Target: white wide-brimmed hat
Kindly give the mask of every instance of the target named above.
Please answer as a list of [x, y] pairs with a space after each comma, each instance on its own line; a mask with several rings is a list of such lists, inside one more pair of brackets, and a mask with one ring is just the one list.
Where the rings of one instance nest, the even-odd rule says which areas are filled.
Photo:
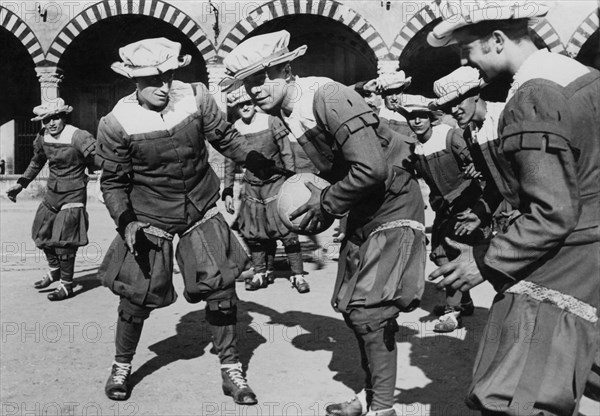
[[236, 105], [252, 101], [250, 96], [248, 95], [244, 86], [240, 85], [238, 88], [228, 93], [227, 94], [227, 107], [235, 107]]
[[470, 91], [476, 88], [481, 88], [487, 85], [481, 77], [479, 71], [475, 68], [468, 66], [463, 66], [434, 82], [433, 89], [438, 98], [431, 103], [432, 108], [439, 108], [448, 103], [462, 97]]
[[443, 16], [443, 20], [433, 28], [426, 38], [430, 46], [439, 47], [447, 46], [456, 43], [453, 33], [460, 28], [486, 21], [520, 19], [528, 19], [545, 16], [549, 10], [547, 6], [539, 2], [525, 1], [500, 1], [473, 0], [459, 3], [445, 1], [439, 6]]
[[409, 113], [421, 111], [433, 113], [429, 106], [429, 104], [432, 100], [429, 98], [419, 95], [402, 94], [401, 98], [401, 102], [399, 108], [407, 113]]
[[168, 71], [187, 66], [191, 61], [191, 55], [180, 55], [181, 48], [181, 44], [165, 38], [151, 38], [132, 43], [119, 49], [119, 55], [123, 62], [116, 62], [111, 65], [112, 70], [128, 78], [146, 77], [159, 75]]
[[377, 88], [380, 93], [384, 95], [393, 91], [408, 87], [411, 83], [413, 77], [407, 77], [403, 70], [397, 72], [381, 74], [377, 79]]
[[226, 90], [239, 86], [244, 79], [266, 68], [278, 65], [285, 62], [289, 62], [305, 54], [307, 46], [303, 45], [290, 52], [288, 48], [290, 36], [289, 31], [283, 30], [252, 37], [242, 42], [225, 57], [223, 62], [226, 68], [226, 76], [220, 83], [221, 87]]
[[65, 104], [65, 100], [61, 98], [57, 98], [57, 99], [37, 106], [33, 108], [33, 113], [36, 114], [36, 117], [32, 118], [31, 121], [39, 121], [50, 116], [62, 113], [67, 114], [71, 113], [73, 111], [73, 107]]

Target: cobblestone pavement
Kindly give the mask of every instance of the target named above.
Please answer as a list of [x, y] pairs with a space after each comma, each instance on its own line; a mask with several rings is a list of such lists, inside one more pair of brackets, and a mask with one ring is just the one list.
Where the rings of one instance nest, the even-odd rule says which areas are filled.
[[[181, 297], [173, 306], [153, 312], [148, 320], [134, 361], [133, 392], [128, 402], [113, 402], [105, 398], [103, 390], [112, 360], [117, 298], [98, 283], [95, 272], [116, 231], [105, 208], [97, 202], [89, 202], [90, 244], [79, 252], [76, 268], [76, 297], [53, 304], [46, 299], [46, 291], [33, 290], [32, 283], [44, 273], [46, 266], [43, 254], [34, 247], [29, 231], [38, 201], [22, 200], [15, 205], [0, 197], [1, 254], [0, 303], [1, 327], [1, 415], [32, 415], [323, 415], [326, 403], [348, 399], [361, 388], [363, 377], [354, 338], [341, 319], [328, 304], [336, 269], [335, 254], [338, 246], [332, 244], [331, 229], [321, 238], [327, 250], [325, 267], [318, 271], [311, 262], [306, 265], [311, 292], [303, 296], [293, 291], [283, 273], [269, 289], [245, 293], [242, 283], [237, 283], [240, 298], [238, 335], [242, 361], [247, 370], [250, 384], [257, 394], [260, 403], [253, 407], [238, 407], [221, 392], [218, 359], [212, 352], [202, 304], [190, 305]], [[422, 307], [397, 319], [402, 328], [397, 336], [398, 370], [396, 407], [399, 415], [429, 415], [452, 416], [475, 415], [463, 403], [478, 342], [493, 295], [491, 287], [482, 284], [473, 294], [477, 308], [474, 316], [464, 319], [465, 327], [448, 336], [432, 332], [434, 319], [429, 313], [440, 295], [428, 284]], [[600, 415], [599, 404], [584, 400], [580, 414], [587, 416]], [[175, 286], [182, 293], [181, 275], [175, 275]]]

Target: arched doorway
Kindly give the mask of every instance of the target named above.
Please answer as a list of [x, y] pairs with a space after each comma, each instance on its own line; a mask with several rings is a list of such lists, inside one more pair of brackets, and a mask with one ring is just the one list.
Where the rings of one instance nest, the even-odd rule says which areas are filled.
[[248, 34], [245, 39], [261, 34], [282, 30], [290, 31], [290, 50], [306, 44], [308, 48], [306, 54], [293, 62], [294, 73], [301, 76], [325, 76], [347, 85], [363, 80], [375, 77], [377, 73], [377, 57], [366, 41], [344, 24], [323, 16], [315, 15], [287, 15], [269, 21], [258, 27]]
[[110, 17], [93, 24], [75, 37], [62, 54], [58, 63], [64, 74], [64, 80], [61, 86], [61, 95], [73, 107], [72, 122], [78, 127], [96, 134], [98, 123], [101, 117], [109, 113], [118, 100], [135, 89], [133, 81], [120, 76], [109, 68], [112, 63], [120, 60], [118, 52], [120, 47], [145, 38], [164, 37], [182, 44], [182, 54], [192, 54], [192, 63], [178, 72], [175, 78], [187, 82], [208, 82], [208, 77], [205, 60], [195, 44], [177, 28], [162, 20], [144, 15], [125, 14]]
[[32, 108], [40, 103], [40, 89], [35, 70], [35, 64], [28, 50], [16, 36], [4, 28], [0, 27], [0, 128], [2, 128], [2, 153], [0, 157], [5, 158], [7, 172], [22, 173], [27, 166], [32, 154], [32, 144], [39, 128], [38, 123], [32, 123], [29, 119], [33, 116]]
[[600, 31], [598, 28], [588, 39], [581, 47], [576, 57], [577, 60], [585, 65], [593, 67], [600, 70]]

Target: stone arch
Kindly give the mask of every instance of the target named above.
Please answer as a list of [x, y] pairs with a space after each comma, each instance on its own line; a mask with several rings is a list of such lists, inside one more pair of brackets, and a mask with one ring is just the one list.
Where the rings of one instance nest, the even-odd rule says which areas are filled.
[[303, 14], [318, 15], [335, 20], [345, 25], [360, 36], [371, 48], [378, 59], [383, 59], [388, 53], [388, 49], [382, 37], [370, 23], [356, 12], [344, 5], [334, 0], [309, 0], [305, 1], [289, 0], [273, 0], [258, 7], [248, 14], [247, 18], [240, 21], [233, 27], [222, 42], [218, 52], [220, 58], [222, 59], [252, 31], [266, 22], [286, 15]]
[[599, 11], [595, 10], [581, 23], [566, 45], [566, 50], [569, 56], [573, 57], [577, 57], [583, 45], [594, 33], [600, 29], [600, 22]]
[[44, 60], [44, 54], [40, 42], [36, 36], [26, 23], [14, 13], [8, 9], [0, 5], [0, 26], [3, 27], [19, 39], [19, 40], [28, 51], [36, 65]]
[[162, 0], [104, 0], [86, 9], [70, 21], [54, 39], [46, 55], [46, 59], [49, 65], [57, 65], [61, 56], [72, 41], [83, 31], [97, 22], [107, 18], [120, 15], [135, 14], [157, 18], [170, 24], [178, 29], [192, 41], [207, 62], [216, 57], [216, 51], [214, 46], [200, 27], [193, 19], [182, 11]]
[[[394, 41], [390, 49], [390, 54], [396, 58], [400, 57], [404, 49], [412, 38], [421, 30], [436, 19], [442, 18], [442, 14], [439, 1], [434, 1], [421, 9], [412, 16], [402, 28], [400, 32]], [[565, 49], [558, 34], [551, 24], [545, 19], [541, 19], [532, 29], [540, 38], [552, 52], [565, 54]]]

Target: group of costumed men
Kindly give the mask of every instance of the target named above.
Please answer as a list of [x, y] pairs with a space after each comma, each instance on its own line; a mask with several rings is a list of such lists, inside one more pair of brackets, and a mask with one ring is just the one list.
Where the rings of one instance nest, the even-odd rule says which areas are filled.
[[[417, 178], [422, 177], [430, 190], [429, 203], [435, 212], [430, 259], [439, 267], [429, 276], [446, 295], [435, 330], [446, 333], [460, 326], [461, 317], [474, 312], [469, 290], [487, 280], [497, 291], [476, 359], [466, 404], [486, 415], [575, 415], [582, 395], [599, 398], [598, 324], [600, 251], [599, 215], [600, 73], [564, 56], [536, 48], [527, 25], [549, 11], [544, 5], [506, 5], [473, 3], [438, 23], [426, 39], [434, 48], [458, 43], [465, 66], [434, 82], [435, 99], [400, 94], [411, 82], [400, 73], [349, 87], [324, 77], [299, 77], [293, 73], [291, 62], [306, 52], [306, 45], [290, 52], [287, 30], [259, 35], [241, 42], [224, 60], [228, 75], [221, 84], [242, 118], [233, 127], [203, 84], [188, 84], [174, 80], [174, 71], [190, 63], [190, 55], [180, 56], [180, 44], [161, 38], [144, 40], [122, 47], [112, 69], [135, 82], [136, 91], [120, 100], [100, 122], [96, 142], [91, 135], [66, 123], [66, 115], [73, 109], [60, 100], [33, 110], [44, 126], [34, 143], [34, 157], [25, 173], [7, 193], [13, 201], [49, 160], [48, 190], [33, 222], [33, 239], [45, 252], [51, 270], [35, 286], [40, 289], [61, 280], [50, 300], [71, 298], [76, 248], [87, 243], [86, 166], [102, 168], [101, 185], [104, 202], [119, 230], [98, 271], [101, 282], [119, 296], [114, 361], [104, 392], [113, 400], [130, 398], [132, 361], [145, 322], [152, 310], [172, 304], [177, 298], [172, 282], [174, 254], [183, 277], [187, 302], [206, 302], [206, 317], [221, 364], [223, 391], [241, 405], [258, 403], [240, 364], [237, 343], [237, 298], [235, 281], [247, 267], [247, 255], [216, 206], [221, 183], [209, 164], [205, 139], [224, 156], [245, 166], [243, 198], [236, 224], [249, 246], [256, 277], [245, 283], [249, 291], [267, 285], [271, 278], [274, 240], [282, 240], [292, 271], [292, 285], [301, 293], [308, 292], [296, 232], [313, 233], [344, 217], [344, 238], [331, 302], [356, 337], [366, 378], [364, 389], [350, 400], [326, 406], [327, 416], [392, 416], [397, 368], [396, 317], [417, 307], [424, 289], [426, 252], [423, 199]], [[269, 203], [302, 157], [310, 159], [311, 168], [332, 184], [323, 190], [307, 182], [311, 197], [289, 217], [304, 216], [297, 230], [284, 228]], [[505, 103], [486, 102], [480, 94], [487, 84], [506, 74], [515, 77]], [[503, 201], [512, 207], [504, 229], [491, 232], [492, 215]], [[514, 324], [530, 327], [530, 339], [514, 343]], [[453, 116], [460, 129], [439, 122], [442, 112]], [[378, 93], [385, 97], [387, 113], [372, 101]], [[230, 180], [225, 195], [228, 211], [233, 209]], [[171, 240], [179, 235], [176, 254]]]

